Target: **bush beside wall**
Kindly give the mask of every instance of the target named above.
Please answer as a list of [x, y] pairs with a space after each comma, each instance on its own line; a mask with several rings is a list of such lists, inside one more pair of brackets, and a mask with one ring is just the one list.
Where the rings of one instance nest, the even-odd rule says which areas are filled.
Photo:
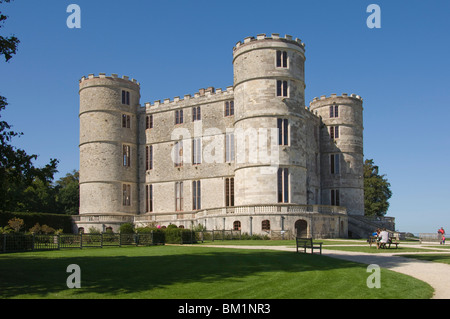
[[8, 226], [8, 221], [14, 218], [19, 218], [24, 220], [24, 225], [21, 230], [22, 232], [27, 231], [38, 223], [41, 225], [46, 225], [55, 229], [62, 229], [64, 233], [72, 233], [72, 223], [73, 223], [71, 215], [52, 214], [40, 213], [22, 213], [0, 212], [0, 227]]

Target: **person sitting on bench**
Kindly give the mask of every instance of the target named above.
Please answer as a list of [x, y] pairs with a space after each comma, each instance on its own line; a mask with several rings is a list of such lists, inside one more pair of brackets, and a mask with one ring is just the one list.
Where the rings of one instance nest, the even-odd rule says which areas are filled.
[[389, 233], [385, 230], [387, 229], [383, 228], [379, 235], [379, 241], [377, 243], [377, 249], [380, 248], [386, 248], [386, 244], [388, 243], [389, 239]]

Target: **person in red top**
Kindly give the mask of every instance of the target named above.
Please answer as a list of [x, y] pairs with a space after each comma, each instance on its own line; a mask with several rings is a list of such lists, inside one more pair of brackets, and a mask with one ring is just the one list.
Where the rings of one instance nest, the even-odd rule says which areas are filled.
[[438, 235], [439, 234], [441, 238], [440, 239], [440, 244], [445, 244], [445, 232], [442, 226], [438, 231]]

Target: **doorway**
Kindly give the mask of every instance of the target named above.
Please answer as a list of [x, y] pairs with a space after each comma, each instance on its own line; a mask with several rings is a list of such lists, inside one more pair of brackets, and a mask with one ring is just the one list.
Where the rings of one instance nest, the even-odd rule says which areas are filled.
[[307, 221], [303, 220], [297, 220], [295, 223], [295, 225], [296, 237], [303, 238], [307, 238], [308, 236], [308, 226]]

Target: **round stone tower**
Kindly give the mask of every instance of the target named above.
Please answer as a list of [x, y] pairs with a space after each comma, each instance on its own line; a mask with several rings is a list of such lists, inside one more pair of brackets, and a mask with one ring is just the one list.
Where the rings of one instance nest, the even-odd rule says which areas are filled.
[[[127, 220], [127, 215], [135, 215], [138, 211], [138, 185], [137, 110], [140, 98], [140, 86], [134, 79], [130, 80], [125, 76], [121, 78], [114, 74], [109, 77], [102, 73], [97, 76], [91, 75], [82, 78], [79, 85], [80, 103], [80, 146], [80, 218], [79, 227], [95, 227], [103, 231], [105, 227], [114, 227]], [[87, 222], [92, 221], [92, 226]]]
[[250, 205], [284, 203], [307, 204], [305, 143], [304, 134], [302, 134], [305, 110], [304, 103], [304, 76], [305, 48], [299, 39], [294, 39], [290, 36], [281, 37], [277, 34], [273, 34], [269, 37], [261, 33], [256, 37], [247, 37], [233, 48], [235, 119], [234, 128], [236, 151], [235, 174], [235, 205]]
[[364, 215], [364, 191], [363, 168], [364, 159], [363, 148], [363, 100], [359, 95], [353, 94], [349, 95], [343, 94], [340, 96], [333, 94], [329, 97], [323, 96], [319, 98], [315, 98], [310, 104], [310, 110], [321, 118], [322, 123], [321, 132], [321, 176], [322, 204], [345, 206], [349, 215]]

